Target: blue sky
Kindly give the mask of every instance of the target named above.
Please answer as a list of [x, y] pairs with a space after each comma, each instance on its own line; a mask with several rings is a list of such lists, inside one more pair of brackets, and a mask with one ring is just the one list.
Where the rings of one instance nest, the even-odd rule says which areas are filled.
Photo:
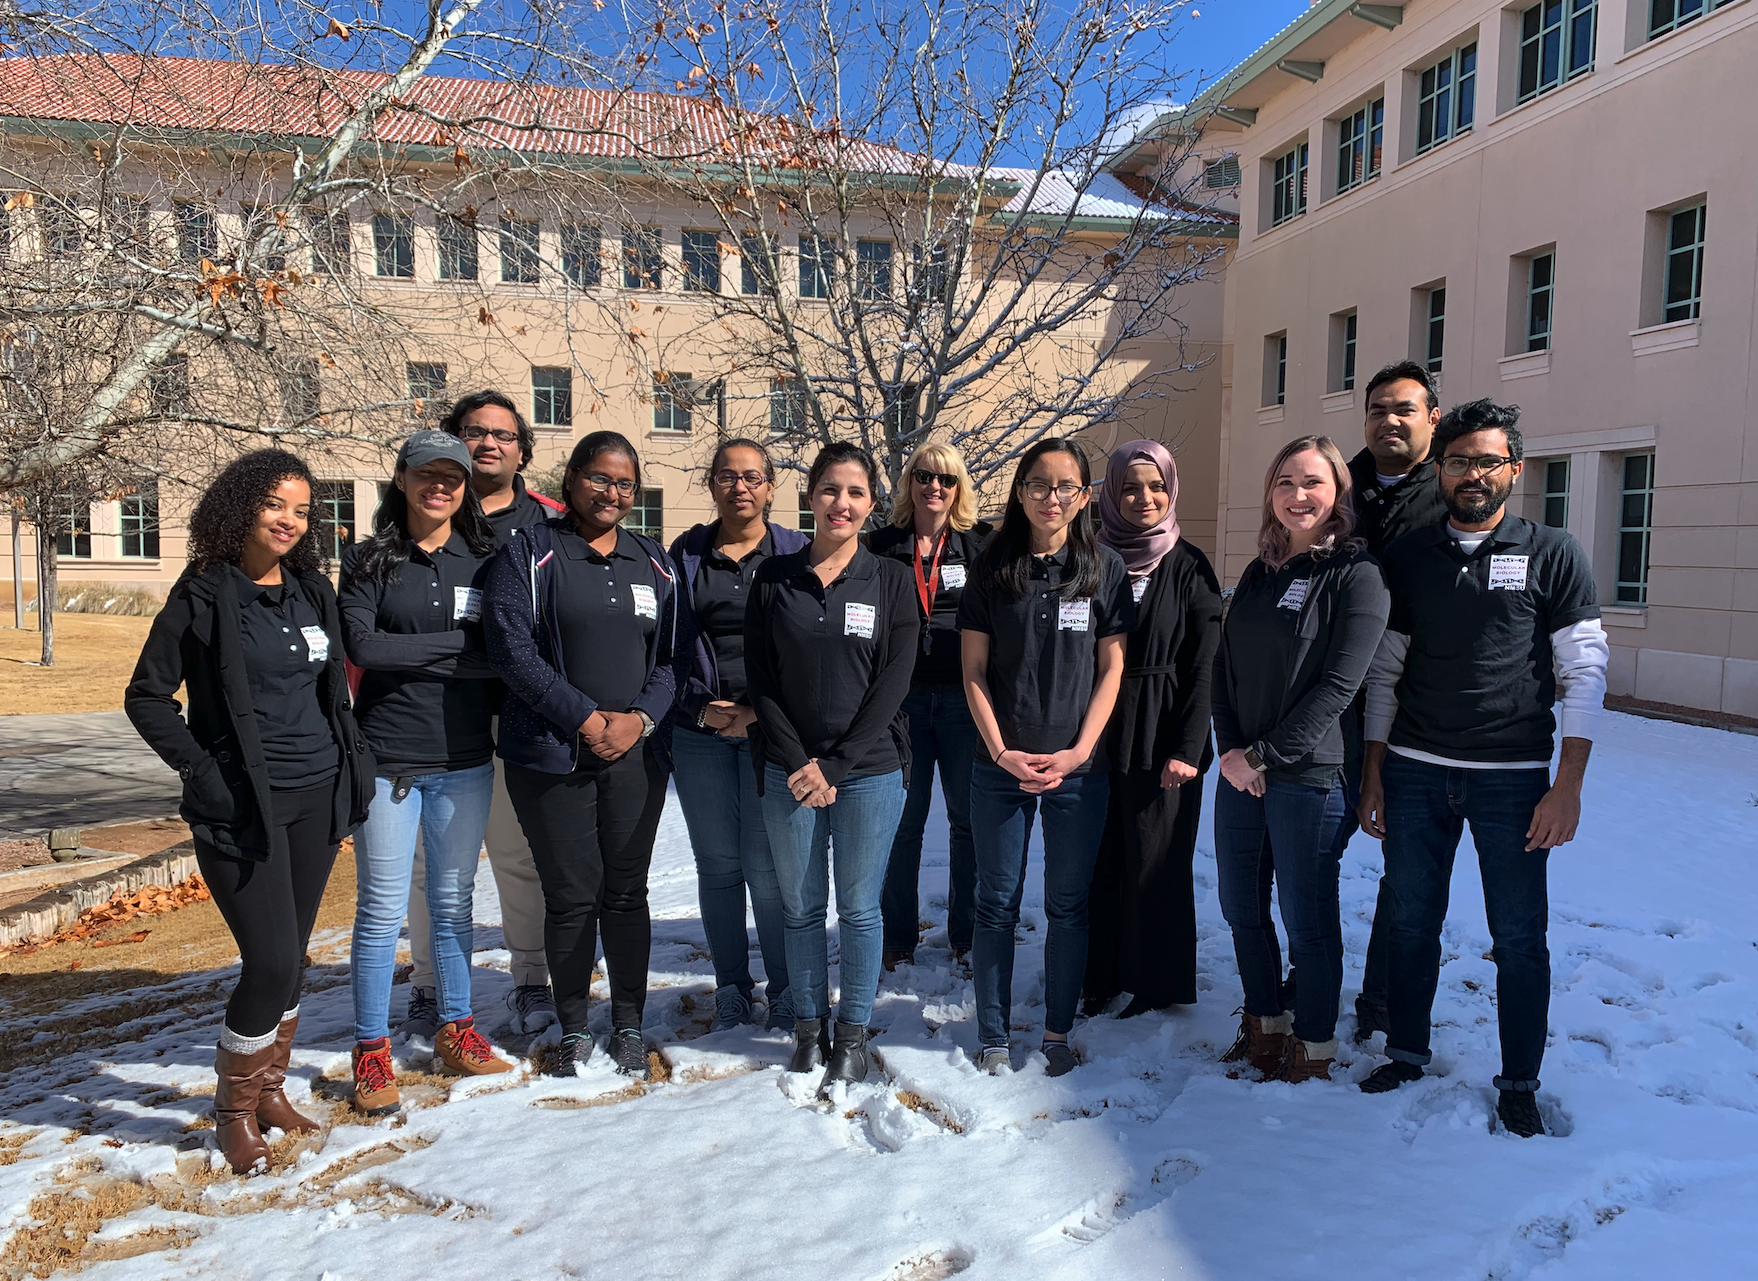
[[1307, 6], [1307, 0], [1196, 0], [1194, 7], [1199, 16], [1185, 21], [1173, 48], [1179, 69], [1199, 72], [1205, 84], [1233, 66], [1298, 16]]

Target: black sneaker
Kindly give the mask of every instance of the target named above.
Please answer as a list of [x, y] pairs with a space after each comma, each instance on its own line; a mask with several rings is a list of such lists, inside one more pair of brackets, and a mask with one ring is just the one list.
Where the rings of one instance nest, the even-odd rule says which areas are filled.
[[1046, 1075], [1050, 1077], [1058, 1077], [1071, 1071], [1078, 1065], [1078, 1061], [1070, 1046], [1065, 1042], [1053, 1042], [1045, 1041], [1041, 1047], [1047, 1061]]
[[650, 1065], [640, 1028], [624, 1028], [614, 1032], [605, 1047], [617, 1072], [643, 1080], [650, 1079]]
[[411, 986], [406, 1014], [400, 1028], [406, 1035], [432, 1041], [442, 1022], [434, 988]]
[[541, 1071], [543, 1075], [551, 1076], [570, 1077], [577, 1075], [577, 1067], [582, 1066], [588, 1061], [595, 1047], [588, 1033], [565, 1034], [560, 1043], [543, 1056]]
[[1420, 1080], [1424, 1074], [1420, 1066], [1400, 1061], [1393, 1060], [1378, 1068], [1359, 1084], [1359, 1088], [1363, 1093], [1375, 1094], [1389, 1092], [1409, 1083]]
[[1389, 1034], [1390, 1030], [1388, 1010], [1386, 1006], [1363, 995], [1357, 995], [1355, 1002], [1357, 1025], [1354, 1035], [1355, 1042], [1359, 1044], [1366, 1043], [1376, 1031]]
[[1544, 1125], [1532, 1091], [1503, 1089], [1499, 1091], [1497, 1114], [1503, 1126], [1510, 1133], [1523, 1139], [1545, 1134]]

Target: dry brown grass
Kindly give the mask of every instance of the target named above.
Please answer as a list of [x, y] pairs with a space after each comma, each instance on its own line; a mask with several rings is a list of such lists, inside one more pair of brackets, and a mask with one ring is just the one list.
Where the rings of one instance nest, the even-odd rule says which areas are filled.
[[945, 1114], [937, 1105], [914, 1092], [900, 1089], [896, 1094], [898, 1101], [911, 1110], [926, 1117], [937, 1125], [955, 1134], [963, 1134], [964, 1126]]
[[41, 1130], [18, 1130], [0, 1133], [0, 1166], [8, 1166], [16, 1163], [23, 1146], [38, 1134]]
[[35, 629], [0, 628], [0, 715], [54, 712], [59, 713], [121, 710], [122, 696], [152, 622], [151, 618], [80, 614], [55, 617], [56, 666], [46, 669], [35, 665], [40, 658], [41, 636]]

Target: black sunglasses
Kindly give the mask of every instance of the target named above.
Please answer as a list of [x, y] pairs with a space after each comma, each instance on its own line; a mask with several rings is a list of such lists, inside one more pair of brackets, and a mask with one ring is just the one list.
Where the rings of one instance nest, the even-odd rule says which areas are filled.
[[956, 488], [960, 479], [954, 474], [943, 473], [921, 468], [912, 469], [912, 478], [918, 484], [925, 486], [936, 481], [943, 487], [949, 489]]

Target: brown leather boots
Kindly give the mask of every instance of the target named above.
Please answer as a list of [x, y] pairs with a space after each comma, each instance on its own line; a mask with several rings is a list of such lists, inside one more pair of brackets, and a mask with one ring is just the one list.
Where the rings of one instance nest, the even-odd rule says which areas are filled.
[[1294, 1083], [1315, 1079], [1328, 1079], [1337, 1044], [1335, 1040], [1322, 1044], [1305, 1042], [1292, 1034], [1292, 1014], [1263, 1018], [1242, 1012], [1240, 1032], [1233, 1045], [1222, 1058], [1223, 1062], [1247, 1062], [1268, 1080], [1278, 1080]]
[[296, 1014], [280, 1023], [275, 1042], [251, 1054], [242, 1054], [219, 1046], [216, 1051], [217, 1082], [214, 1106], [218, 1146], [237, 1175], [268, 1169], [270, 1153], [262, 1132], [276, 1128], [288, 1133], [312, 1133], [321, 1127], [295, 1110], [284, 1093], [284, 1083], [298, 1018]]

